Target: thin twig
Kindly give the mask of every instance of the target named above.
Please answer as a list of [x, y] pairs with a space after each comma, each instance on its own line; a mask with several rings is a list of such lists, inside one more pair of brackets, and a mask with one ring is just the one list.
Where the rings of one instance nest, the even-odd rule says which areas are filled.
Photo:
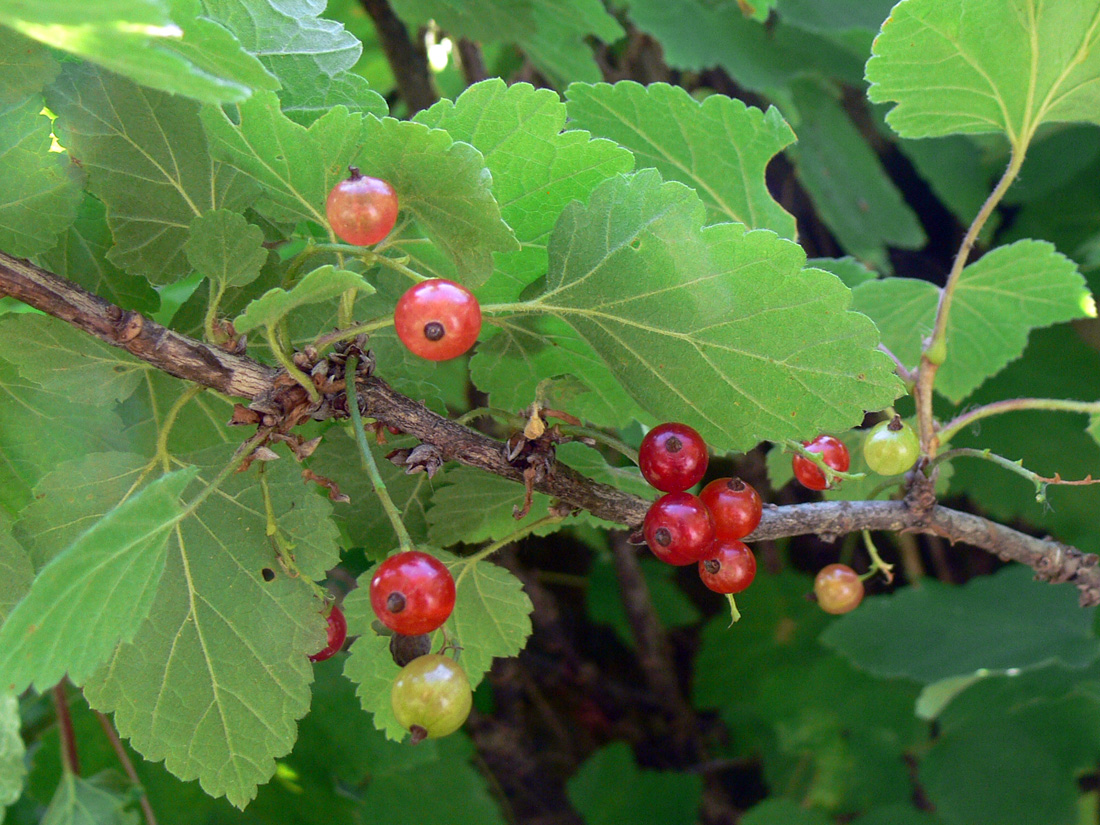
[[360, 4], [373, 20], [384, 52], [395, 77], [400, 95], [408, 107], [407, 115], [411, 116], [418, 111], [429, 107], [439, 99], [434, 87], [425, 49], [416, 45], [410, 37], [407, 29], [386, 0], [360, 0]]
[[139, 801], [147, 825], [157, 825], [157, 821], [150, 802], [138, 775], [112, 723], [103, 713], [96, 711], [97, 716], [104, 731], [124, 771], [133, 784], [142, 789]]
[[60, 750], [63, 766], [66, 772], [76, 775], [80, 774], [79, 758], [75, 734], [66, 691], [69, 680], [63, 678], [53, 689], [52, 693], [60, 734]]

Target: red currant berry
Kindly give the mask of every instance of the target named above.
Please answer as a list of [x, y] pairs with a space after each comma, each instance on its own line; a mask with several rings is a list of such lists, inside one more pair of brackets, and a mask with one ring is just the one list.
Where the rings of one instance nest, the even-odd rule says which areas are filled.
[[756, 560], [750, 548], [742, 542], [737, 540], [725, 541], [719, 540], [712, 545], [707, 555], [711, 557], [699, 562], [699, 574], [702, 581], [712, 591], [724, 594], [736, 594], [746, 589], [754, 579], [756, 571]]
[[370, 584], [370, 599], [374, 611], [381, 622], [396, 633], [411, 636], [433, 632], [445, 622], [453, 610], [456, 594], [455, 583], [449, 570], [435, 557], [419, 551], [407, 551], [388, 558], [375, 571]]
[[[832, 436], [820, 435], [812, 441], [803, 443], [807, 450], [821, 455], [825, 464], [838, 472], [846, 472], [850, 465], [850, 454], [845, 444]], [[812, 461], [796, 454], [792, 460], [792, 466], [795, 476], [802, 485], [811, 490], [819, 491], [827, 489], [829, 485], [823, 472]]]
[[347, 243], [363, 246], [377, 243], [387, 236], [395, 224], [398, 212], [398, 201], [396, 193], [389, 183], [379, 179], [362, 175], [356, 167], [349, 167], [350, 176], [334, 186], [327, 197], [326, 206], [326, 215], [333, 232]]
[[909, 470], [915, 463], [920, 453], [919, 438], [913, 429], [901, 420], [900, 416], [896, 416], [890, 421], [884, 421], [877, 424], [868, 432], [863, 445], [864, 458], [869, 468], [880, 475], [888, 476], [901, 474]]
[[309, 657], [310, 661], [317, 662], [329, 659], [342, 648], [347, 636], [347, 625], [345, 617], [340, 608], [334, 605], [327, 618], [327, 646]]
[[756, 490], [750, 485], [738, 478], [720, 478], [708, 483], [699, 496], [714, 516], [716, 538], [720, 541], [739, 539], [749, 535], [758, 525], [762, 516], [762, 501]]
[[394, 317], [396, 333], [404, 345], [413, 353], [428, 360], [439, 361], [455, 358], [469, 350], [476, 341], [481, 329], [482, 318], [479, 302], [465, 287], [444, 279], [432, 279], [418, 283], [405, 292], [396, 306]]
[[654, 428], [643, 438], [639, 451], [639, 467], [644, 478], [653, 486], [663, 492], [681, 492], [698, 483], [702, 478], [707, 468], [709, 458], [706, 444], [697, 431], [687, 425], [676, 423], [665, 423]]
[[821, 609], [830, 614], [843, 614], [854, 610], [864, 598], [864, 585], [857, 573], [846, 565], [840, 564], [831, 564], [820, 570], [814, 580], [814, 593]]
[[415, 659], [402, 668], [391, 687], [391, 705], [398, 722], [411, 732], [411, 741], [415, 744], [426, 738], [442, 737], [454, 732], [464, 723], [472, 707], [472, 692], [467, 676], [459, 664], [444, 655], [430, 654]]
[[644, 520], [643, 531], [647, 544], [656, 556], [667, 563], [679, 566], [687, 565], [705, 558], [714, 539], [714, 523], [710, 512], [699, 498], [686, 492], [675, 492], [664, 495], [651, 505]]

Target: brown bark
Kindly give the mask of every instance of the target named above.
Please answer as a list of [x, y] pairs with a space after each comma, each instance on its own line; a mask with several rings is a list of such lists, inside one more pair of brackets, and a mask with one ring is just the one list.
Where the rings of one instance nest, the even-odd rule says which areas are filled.
[[[1051, 582], [1072, 582], [1080, 589], [1082, 606], [1100, 605], [1100, 558], [1048, 538], [1036, 538], [984, 518], [936, 505], [929, 501], [839, 501], [765, 508], [761, 524], [747, 540], [752, 541], [815, 533], [830, 539], [861, 529], [926, 533], [986, 550], [1004, 559], [1032, 566], [1038, 579]], [[165, 372], [236, 397], [252, 400], [271, 392], [280, 370], [172, 331], [134, 312], [126, 311], [37, 266], [0, 252], [0, 295], [8, 294], [126, 351]], [[383, 380], [374, 375], [359, 382], [363, 413], [435, 446], [441, 456], [524, 484], [524, 467], [508, 461], [506, 445], [428, 410], [424, 405], [398, 393]], [[534, 489], [606, 520], [635, 528], [640, 525], [651, 501], [589, 479], [557, 461], [551, 461], [534, 479]]]
[[421, 110], [430, 107], [438, 100], [425, 50], [410, 38], [406, 27], [386, 0], [360, 0], [361, 5], [374, 22], [384, 52], [394, 74], [400, 96], [407, 104], [409, 117]]

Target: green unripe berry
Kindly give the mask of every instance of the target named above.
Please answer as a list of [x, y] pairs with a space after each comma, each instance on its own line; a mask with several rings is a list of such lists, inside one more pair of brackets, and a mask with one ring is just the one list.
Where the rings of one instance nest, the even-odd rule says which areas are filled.
[[429, 654], [414, 659], [400, 671], [393, 684], [391, 691], [392, 708], [399, 723], [411, 732], [413, 742], [445, 736], [457, 730], [466, 721], [472, 706], [472, 692], [467, 676], [459, 664], [449, 657], [438, 654]]
[[919, 438], [913, 429], [902, 421], [898, 415], [893, 420], [880, 422], [868, 432], [863, 445], [864, 458], [869, 468], [880, 475], [889, 476], [901, 474], [909, 470], [915, 463], [920, 453]]

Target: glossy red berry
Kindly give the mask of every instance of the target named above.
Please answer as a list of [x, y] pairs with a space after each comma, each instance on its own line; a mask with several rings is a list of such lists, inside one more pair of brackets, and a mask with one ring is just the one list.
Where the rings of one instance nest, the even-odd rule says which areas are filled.
[[840, 564], [831, 564], [820, 570], [814, 580], [814, 593], [821, 609], [830, 614], [843, 614], [854, 610], [864, 598], [864, 584], [856, 572], [846, 565]]
[[644, 520], [643, 531], [647, 544], [656, 556], [667, 563], [679, 566], [690, 564], [705, 558], [710, 546], [714, 540], [714, 523], [710, 512], [699, 498], [686, 492], [675, 492], [664, 495], [651, 505]]
[[[811, 441], [803, 443], [807, 450], [821, 455], [826, 465], [839, 472], [846, 472], [850, 465], [850, 457], [848, 449], [842, 442], [832, 436], [821, 435]], [[792, 466], [795, 476], [802, 485], [811, 490], [819, 491], [827, 489], [829, 485], [824, 473], [811, 461], [799, 455], [795, 455], [792, 460]]]
[[349, 167], [350, 176], [334, 186], [327, 197], [326, 206], [326, 216], [334, 233], [347, 243], [364, 246], [377, 243], [387, 236], [395, 225], [398, 213], [398, 200], [394, 189], [386, 181], [362, 175], [356, 167]]
[[454, 358], [468, 351], [476, 341], [481, 329], [482, 318], [479, 302], [465, 287], [445, 279], [432, 279], [418, 283], [405, 292], [396, 306], [394, 317], [396, 333], [404, 345], [413, 353], [428, 360], [439, 361]]
[[706, 472], [709, 458], [706, 443], [696, 430], [686, 425], [677, 423], [664, 423], [649, 431], [643, 439], [639, 449], [639, 467], [644, 478], [655, 488], [664, 492], [681, 492], [698, 483]]
[[754, 531], [762, 518], [762, 501], [756, 490], [750, 485], [738, 478], [721, 478], [708, 483], [701, 492], [700, 497], [714, 517], [716, 538], [720, 541], [726, 541], [744, 538]]
[[327, 618], [327, 646], [309, 657], [310, 661], [317, 662], [329, 659], [342, 648], [347, 636], [347, 625], [345, 617], [340, 608], [334, 605]]
[[445, 622], [453, 610], [456, 594], [455, 583], [448, 569], [435, 557], [419, 551], [407, 551], [388, 558], [375, 571], [370, 584], [370, 596], [372, 607], [381, 622], [396, 633], [411, 636], [433, 632]]
[[742, 592], [753, 582], [756, 572], [756, 559], [750, 548], [741, 541], [716, 541], [707, 553], [710, 558], [699, 562], [699, 575], [704, 584], [713, 591], [724, 594], [734, 594]]

